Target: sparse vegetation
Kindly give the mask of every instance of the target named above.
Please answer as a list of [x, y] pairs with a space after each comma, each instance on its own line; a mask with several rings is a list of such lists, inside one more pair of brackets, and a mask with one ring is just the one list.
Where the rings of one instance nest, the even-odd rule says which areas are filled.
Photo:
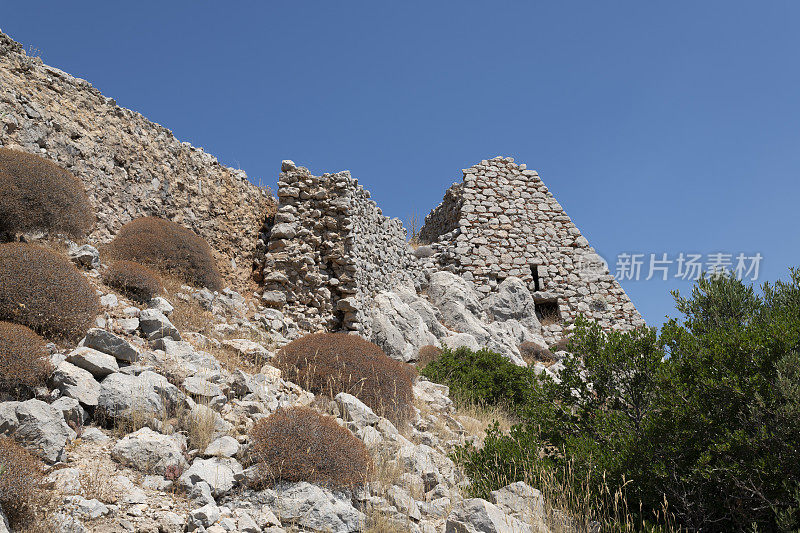
[[81, 237], [91, 231], [95, 221], [94, 211], [81, 181], [66, 170], [49, 160], [37, 155], [0, 147], [0, 233], [7, 232], [12, 234], [33, 231], [42, 231], [54, 234], [62, 234], [74, 237]]
[[42, 464], [38, 459], [18, 444], [11, 437], [1, 436], [0, 441], [0, 504], [15, 531], [23, 529], [28, 525], [36, 521], [38, 511], [42, 503], [46, 498], [46, 492], [41, 488], [42, 474]]
[[211, 249], [206, 241], [189, 229], [170, 221], [155, 217], [144, 217], [132, 221], [124, 225], [109, 246], [109, 253], [114, 259], [132, 261], [150, 266], [164, 273], [178, 276], [189, 283], [214, 290], [222, 290], [222, 279]]
[[51, 366], [47, 357], [48, 353], [45, 340], [27, 327], [7, 322], [0, 321], [0, 393], [15, 399], [26, 399], [32, 396], [31, 389], [44, 384], [51, 370]]
[[84, 335], [99, 312], [99, 301], [95, 289], [71, 263], [61, 256], [38, 246], [21, 243], [0, 244], [0, 318], [26, 326], [43, 335], [76, 340]]
[[370, 480], [372, 476], [373, 466], [368, 452], [363, 442], [337, 423], [335, 418], [321, 414], [308, 407], [281, 408], [268, 417], [255, 423], [250, 433], [250, 453], [260, 468], [259, 485], [271, 485], [279, 481], [305, 481], [333, 487], [342, 487], [358, 485]]
[[377, 413], [397, 423], [406, 419], [413, 401], [412, 387], [416, 374], [412, 366], [390, 358], [376, 345], [357, 336], [344, 333], [317, 333], [307, 335], [284, 346], [278, 353], [275, 364], [283, 373], [284, 379], [294, 382], [312, 392], [324, 394], [332, 397], [342, 391], [354, 395]]
[[103, 278], [105, 283], [111, 287], [116, 289], [136, 301], [146, 303], [162, 291], [162, 285], [158, 274], [149, 268], [134, 262], [121, 260], [114, 262], [105, 272]]

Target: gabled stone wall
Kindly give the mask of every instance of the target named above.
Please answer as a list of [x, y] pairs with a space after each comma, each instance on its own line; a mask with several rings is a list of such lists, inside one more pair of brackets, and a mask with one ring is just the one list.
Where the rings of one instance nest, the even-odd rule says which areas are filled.
[[261, 239], [266, 249], [263, 264], [264, 301], [296, 318], [304, 329], [352, 330], [369, 336], [370, 318], [366, 312], [370, 305], [369, 299], [377, 293], [403, 285], [414, 287], [418, 270], [416, 259], [408, 250], [405, 230], [399, 220], [385, 217], [370, 196], [347, 171], [317, 176], [290, 161], [283, 161], [277, 192], [279, 202], [273, 223], [265, 227]]
[[39, 154], [56, 162], [82, 180], [97, 213], [96, 230], [88, 237], [91, 243], [109, 242], [123, 224], [135, 218], [151, 215], [169, 219], [190, 228], [207, 240], [214, 251], [220, 268], [228, 282], [240, 288], [246, 286], [252, 272], [259, 229], [265, 216], [274, 211], [274, 200], [267, 189], [249, 183], [245, 172], [224, 166], [203, 150], [177, 140], [169, 130], [148, 120], [136, 112], [117, 106], [114, 100], [105, 97], [88, 82], [43, 64], [40, 59], [26, 56], [20, 44], [0, 32], [0, 145]]
[[[437, 251], [434, 258], [440, 266], [453, 271], [474, 284], [476, 290], [488, 296], [502, 280], [512, 276], [519, 277], [527, 283], [541, 312], [544, 330], [553, 339], [561, 335], [564, 322], [574, 320], [579, 313], [594, 319], [607, 328], [628, 328], [643, 324], [643, 320], [621, 287], [609, 272], [602, 260], [566, 214], [535, 171], [514, 163], [513, 159], [498, 157], [478, 164], [463, 171], [463, 183], [450, 187], [443, 202], [427, 218], [420, 234]], [[558, 316], [547, 316], [558, 310]]]

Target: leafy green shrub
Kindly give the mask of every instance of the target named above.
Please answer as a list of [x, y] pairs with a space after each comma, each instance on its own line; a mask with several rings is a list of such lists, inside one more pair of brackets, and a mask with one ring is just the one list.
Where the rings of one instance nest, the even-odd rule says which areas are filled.
[[104, 282], [109, 286], [118, 290], [133, 299], [140, 302], [148, 302], [162, 291], [162, 285], [158, 274], [149, 268], [131, 261], [116, 261], [104, 272]]
[[109, 246], [110, 255], [115, 259], [130, 261], [150, 266], [163, 272], [179, 276], [187, 282], [214, 290], [222, 290], [222, 279], [211, 249], [206, 241], [189, 229], [170, 221], [155, 217], [144, 217], [132, 221], [124, 225]]
[[37, 511], [37, 506], [42, 503], [44, 492], [41, 488], [42, 477], [42, 462], [18, 444], [10, 437], [2, 436], [0, 440], [0, 504], [15, 531], [23, 531], [21, 527], [26, 525]]
[[47, 357], [48, 353], [45, 340], [25, 326], [6, 322], [0, 321], [0, 391], [20, 400], [24, 396], [30, 396], [30, 390], [44, 384], [51, 371], [51, 366]]
[[81, 181], [66, 170], [49, 160], [37, 155], [0, 147], [0, 233], [6, 232], [15, 233], [31, 231], [45, 231], [56, 234], [64, 234], [75, 237], [82, 237], [91, 230], [95, 221], [94, 212]]
[[408, 416], [413, 399], [413, 384], [416, 374], [412, 366], [390, 358], [376, 345], [358, 336], [344, 333], [315, 333], [300, 338], [284, 346], [278, 353], [275, 364], [283, 373], [284, 379], [294, 382], [312, 392], [324, 394], [332, 397], [342, 391], [357, 397], [378, 414], [398, 423]]
[[61, 256], [38, 246], [21, 243], [0, 244], [0, 319], [22, 324], [45, 336], [52, 336], [75, 340], [81, 338], [92, 324], [100, 309], [98, 297], [94, 288], [72, 263]]
[[560, 384], [542, 374], [532, 386], [523, 424], [514, 427], [508, 436], [491, 429], [482, 450], [469, 445], [459, 448], [454, 456], [471, 477], [475, 494], [484, 494], [509, 482], [540, 477], [547, 470], [564, 484], [579, 483], [598, 502], [606, 494], [622, 494], [635, 523], [674, 521], [686, 530], [719, 531], [796, 531], [800, 525], [800, 271], [792, 270], [789, 281], [763, 286], [761, 295], [733, 278], [718, 277], [700, 280], [688, 299], [676, 294], [676, 307], [686, 316], [683, 322], [673, 319], [660, 332], [645, 328], [624, 333], [601, 330], [596, 324], [579, 319], [569, 346], [574, 355], [565, 358]]
[[535, 374], [530, 369], [518, 366], [501, 355], [485, 349], [475, 352], [464, 347], [454, 350], [445, 348], [438, 357], [422, 369], [421, 374], [432, 381], [448, 385], [452, 396], [461, 401], [485, 405], [501, 405], [514, 410], [522, 408], [528, 400]]
[[250, 432], [250, 453], [260, 468], [257, 484], [270, 485], [280, 481], [298, 482], [303, 481], [335, 487], [351, 486], [364, 483], [372, 477], [373, 465], [364, 443], [347, 429], [339, 425], [334, 417], [323, 415], [307, 407], [282, 408], [269, 416], [256, 422]]

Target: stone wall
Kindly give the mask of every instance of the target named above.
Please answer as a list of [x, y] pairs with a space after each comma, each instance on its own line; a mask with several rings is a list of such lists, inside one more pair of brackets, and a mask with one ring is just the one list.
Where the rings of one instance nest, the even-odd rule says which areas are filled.
[[169, 130], [146, 119], [138, 113], [118, 106], [85, 81], [43, 64], [40, 59], [26, 56], [20, 45], [0, 32], [0, 145], [36, 153], [53, 160], [82, 180], [97, 212], [97, 227], [89, 237], [89, 243], [108, 242], [123, 224], [135, 218], [151, 215], [167, 218], [190, 228], [206, 239], [214, 250], [221, 270], [229, 282], [238, 287], [245, 286], [253, 268], [258, 231], [265, 216], [275, 209], [268, 190], [251, 184], [244, 172], [221, 165], [214, 157], [197, 148], [177, 140]]
[[476, 290], [487, 296], [501, 281], [514, 275], [526, 282], [534, 297], [546, 337], [553, 338], [561, 337], [564, 323], [575, 319], [579, 313], [594, 319], [604, 327], [625, 329], [642, 324], [643, 320], [624, 291], [610, 273], [602, 260], [566, 214], [535, 171], [514, 163], [512, 158], [494, 158], [464, 170], [457, 215], [447, 215], [458, 220], [455, 230], [443, 232], [451, 223], [444, 224], [442, 212], [449, 212], [455, 204], [448, 196], [426, 219], [420, 235], [436, 237], [427, 239], [435, 251], [433, 258], [440, 268], [450, 269], [475, 285]]
[[403, 285], [414, 287], [418, 270], [416, 259], [409, 253], [405, 230], [399, 220], [385, 217], [370, 196], [347, 171], [317, 176], [289, 161], [283, 161], [277, 192], [279, 203], [272, 225], [265, 226], [260, 240], [266, 251], [263, 261], [264, 302], [269, 305], [282, 308], [305, 329], [351, 330], [369, 335], [370, 321], [367, 312], [370, 298], [380, 291]]
[[460, 183], [454, 183], [445, 193], [443, 200], [425, 219], [425, 222], [420, 231], [419, 238], [420, 242], [435, 242], [444, 234], [452, 232], [458, 228], [461, 215], [461, 210], [463, 203], [463, 185]]

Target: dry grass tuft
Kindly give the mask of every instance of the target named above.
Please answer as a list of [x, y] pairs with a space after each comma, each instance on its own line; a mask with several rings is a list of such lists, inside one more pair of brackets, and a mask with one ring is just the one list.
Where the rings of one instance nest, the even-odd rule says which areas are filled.
[[134, 262], [125, 260], [113, 263], [105, 272], [103, 278], [107, 285], [118, 290], [132, 299], [142, 303], [146, 303], [156, 296], [163, 290], [160, 278], [156, 272], [149, 268]]
[[182, 332], [189, 332], [200, 333], [207, 336], [211, 334], [214, 318], [213, 314], [208, 310], [202, 307], [199, 301], [190, 297], [186, 300], [172, 296], [183, 291], [181, 290], [182, 280], [169, 275], [162, 278], [163, 284], [168, 298], [174, 309], [170, 317], [170, 321]]
[[503, 408], [497, 405], [480, 405], [473, 403], [456, 402], [454, 405], [456, 410], [454, 417], [461, 423], [465, 430], [469, 435], [476, 436], [481, 438], [485, 436], [486, 431], [494, 422], [498, 423], [501, 431], [508, 432], [512, 426], [516, 423], [515, 419]]
[[520, 354], [522, 358], [528, 365], [532, 365], [536, 363], [543, 363], [545, 366], [549, 366], [556, 362], [556, 358], [550, 350], [533, 342], [525, 342], [519, 345]]
[[38, 246], [21, 243], [0, 244], [0, 318], [25, 325], [43, 335], [75, 340], [82, 338], [100, 311], [99, 299], [94, 288], [74, 265], [61, 256]]
[[260, 468], [259, 484], [270, 485], [280, 481], [300, 482], [305, 481], [332, 487], [355, 486], [369, 481], [373, 474], [373, 464], [364, 443], [349, 431], [338, 424], [334, 417], [323, 415], [307, 407], [296, 407], [286, 409], [282, 408], [268, 417], [257, 421], [250, 432], [250, 449], [252, 456]]
[[418, 353], [417, 368], [421, 369], [431, 362], [437, 359], [442, 352], [442, 349], [432, 345], [425, 345], [420, 348]]
[[31, 397], [31, 389], [44, 384], [52, 369], [48, 356], [45, 340], [27, 327], [7, 322], [0, 321], [0, 392], [17, 399], [25, 397]]
[[390, 358], [376, 345], [358, 336], [344, 333], [316, 333], [305, 336], [286, 345], [278, 352], [274, 365], [282, 371], [284, 379], [291, 381], [316, 394], [323, 394], [333, 397], [340, 392], [345, 392], [357, 397], [378, 414], [398, 423], [403, 422], [409, 414], [413, 399], [412, 385], [417, 373], [412, 366]]
[[221, 290], [223, 285], [220, 272], [213, 257], [212, 250], [206, 241], [189, 229], [170, 221], [155, 217], [145, 217], [131, 221], [123, 226], [108, 248], [110, 254], [114, 259], [132, 261], [150, 266], [162, 272], [175, 275], [189, 283], [214, 290]]
[[37, 155], [0, 147], [0, 232], [19, 233], [33, 231], [43, 231], [53, 234], [64, 234], [73, 237], [81, 237], [90, 232], [95, 222], [94, 211], [81, 181], [66, 170], [49, 160]]
[[48, 494], [41, 486], [43, 477], [42, 462], [9, 437], [0, 437], [0, 504], [9, 519], [14, 530], [24, 530], [29, 525], [37, 521], [39, 512], [48, 498]]

